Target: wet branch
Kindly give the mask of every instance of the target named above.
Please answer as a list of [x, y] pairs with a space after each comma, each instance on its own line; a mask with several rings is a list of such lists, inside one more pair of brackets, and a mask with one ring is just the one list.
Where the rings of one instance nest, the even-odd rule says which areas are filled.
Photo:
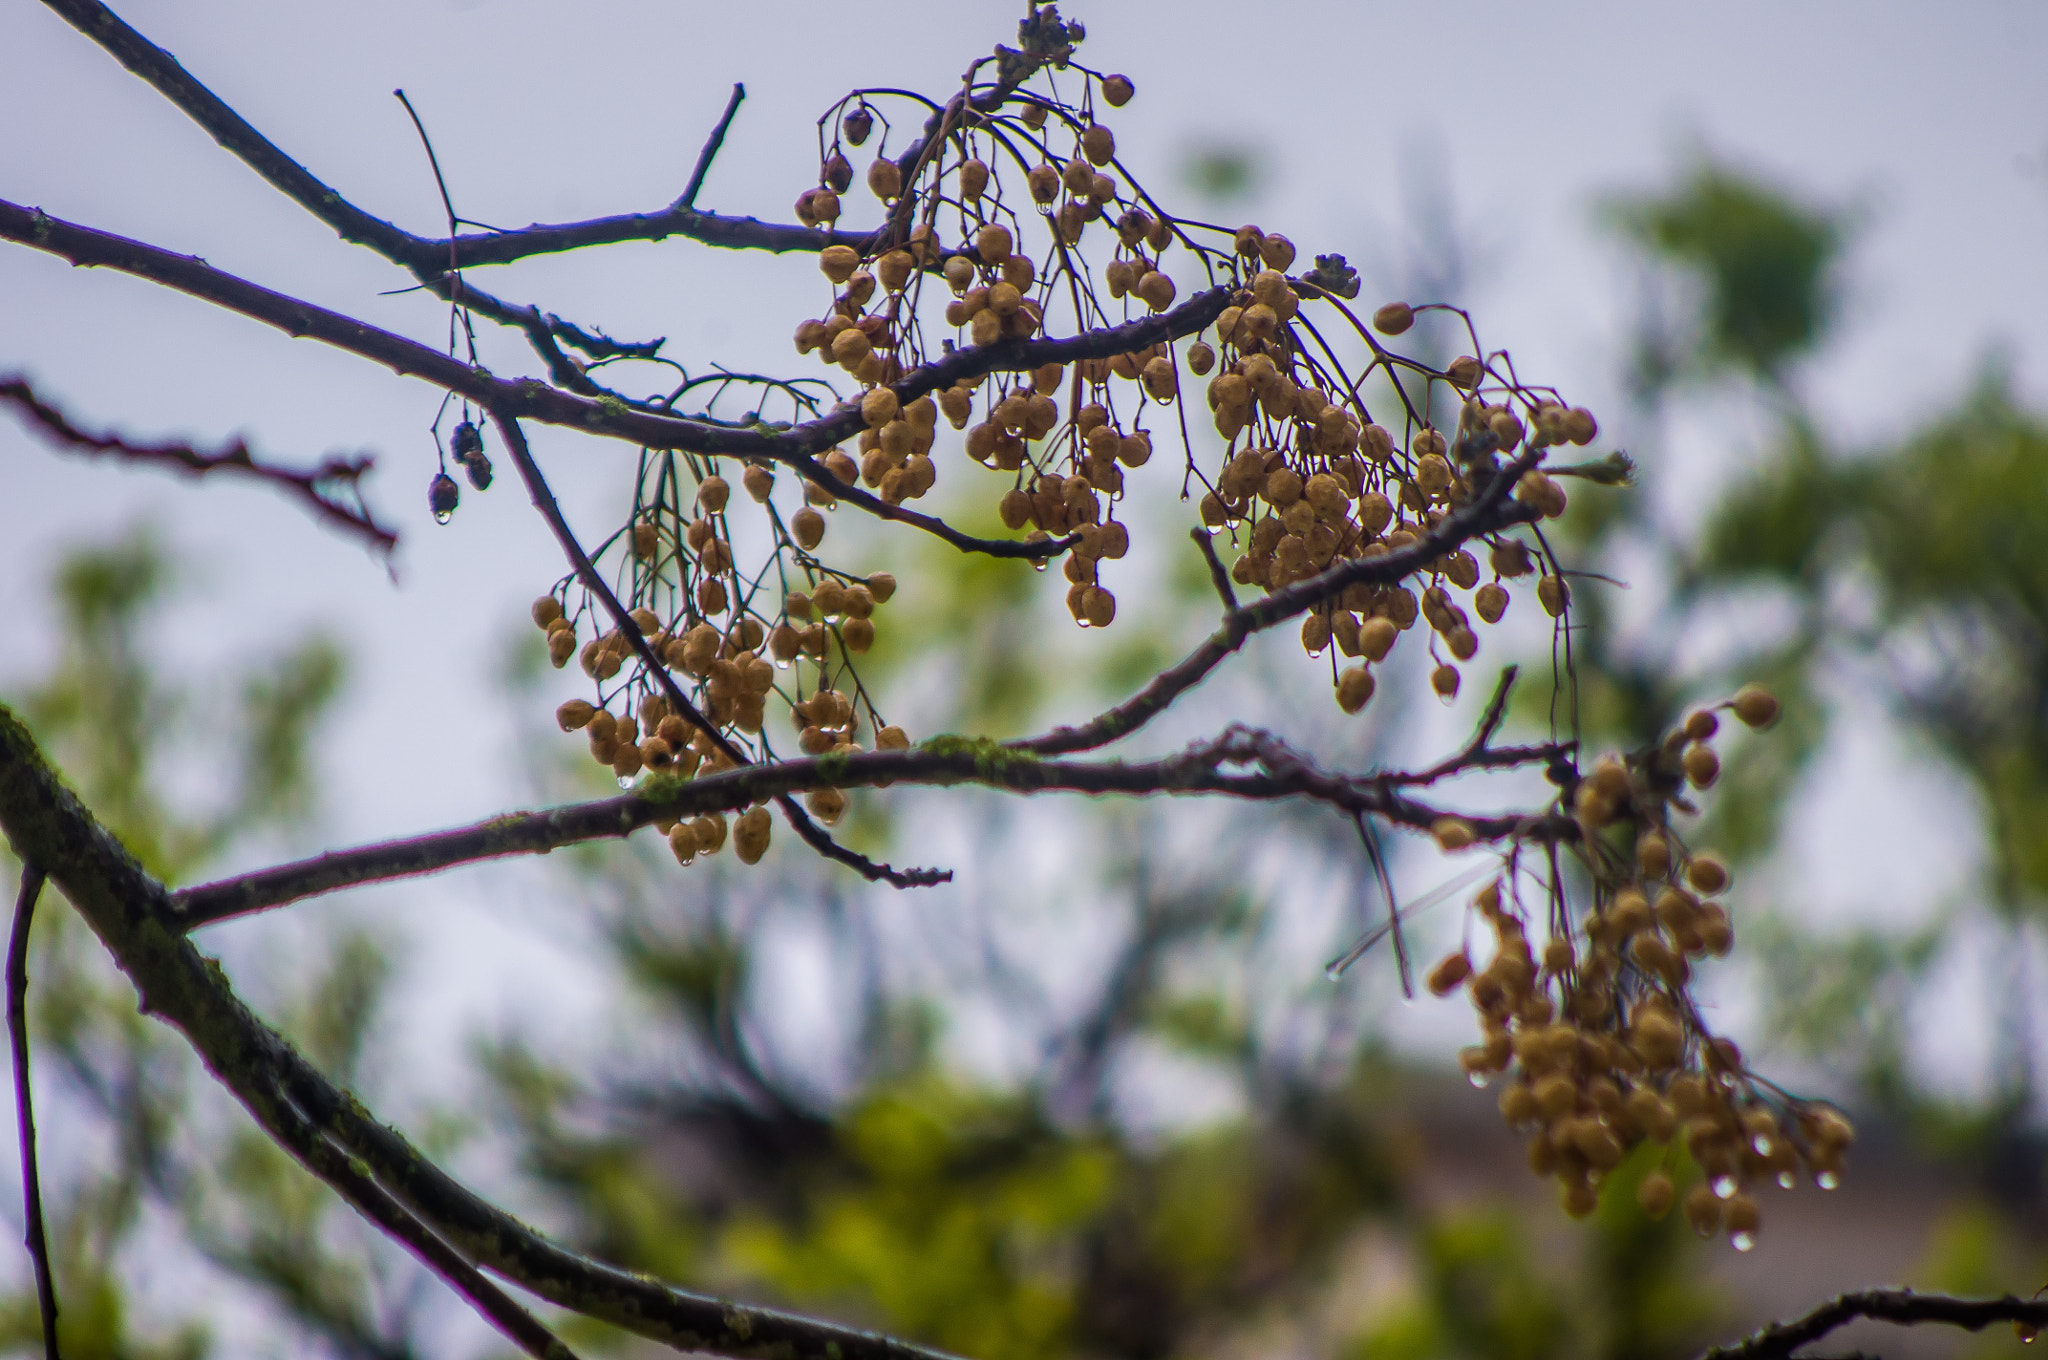
[[1789, 1360], [1795, 1350], [1856, 1319], [1865, 1318], [1906, 1326], [1934, 1323], [1975, 1331], [2000, 1322], [2012, 1322], [2030, 1340], [2032, 1331], [2048, 1325], [2048, 1300], [2020, 1298], [2010, 1294], [1995, 1299], [1966, 1299], [1901, 1289], [1844, 1293], [1797, 1319], [1771, 1324], [1740, 1342], [1707, 1351], [1702, 1360]]
[[7, 1009], [17, 1110], [17, 1130], [24, 1199], [25, 1245], [31, 1257], [46, 1360], [59, 1360], [57, 1329], [58, 1308], [45, 1229], [32, 1102], [27, 1010], [27, 954], [34, 911], [46, 880], [44, 871], [24, 856], [6, 966]]
[[13, 375], [0, 376], [0, 405], [12, 406], [55, 444], [90, 455], [108, 455], [132, 462], [171, 468], [194, 477], [222, 471], [274, 485], [305, 505], [318, 518], [366, 541], [369, 546], [388, 557], [398, 542], [397, 534], [378, 523], [362, 502], [360, 480], [374, 466], [371, 457], [331, 457], [309, 470], [297, 470], [258, 462], [239, 438], [216, 452], [202, 452], [185, 443], [138, 444], [113, 435], [95, 435], [72, 424], [58, 409], [41, 399], [26, 379]]
[[[656, 449], [676, 449], [705, 455], [766, 459], [791, 467], [835, 496], [877, 516], [921, 529], [960, 549], [1000, 557], [1043, 559], [1063, 551], [1068, 540], [1027, 541], [977, 538], [918, 511], [886, 503], [860, 487], [842, 482], [815, 458], [865, 428], [858, 403], [842, 402], [826, 415], [783, 431], [729, 427], [634, 409], [612, 397], [584, 397], [533, 379], [504, 380], [416, 341], [217, 270], [205, 261], [48, 216], [37, 209], [0, 200], [0, 237], [52, 253], [77, 265], [109, 267], [163, 284], [300, 337], [310, 338], [429, 382], [489, 409]], [[967, 346], [905, 375], [892, 387], [903, 404], [966, 378], [1129, 353], [1193, 333], [1211, 324], [1229, 302], [1231, 290], [1218, 286], [1158, 315], [1061, 339], [1002, 340], [988, 346]]]
[[[1256, 801], [1307, 799], [1425, 831], [1447, 812], [1402, 792], [1405, 777], [1392, 771], [1357, 775], [1326, 771], [1270, 734], [1234, 728], [1171, 756], [1144, 762], [1047, 760], [986, 740], [940, 737], [908, 750], [847, 753], [754, 765], [687, 780], [657, 777], [618, 797], [496, 817], [471, 826], [339, 851], [177, 892], [172, 896], [178, 928], [186, 930], [364, 883], [421, 875], [507, 855], [537, 854], [584, 841], [625, 836], [658, 820], [741, 810], [763, 799], [825, 787], [976, 785], [1021, 794], [1224, 796]], [[1577, 824], [1565, 816], [1541, 813], [1466, 818], [1481, 841], [1517, 836], [1574, 838]], [[1543, 763], [1559, 748], [1523, 748], [1519, 763]]]
[[306, 1138], [316, 1132], [342, 1152], [342, 1164], [369, 1178], [456, 1255], [556, 1304], [681, 1350], [752, 1360], [951, 1360], [942, 1353], [869, 1332], [678, 1289], [566, 1250], [474, 1195], [322, 1075], [285, 1039], [240, 1002], [220, 969], [177, 933], [169, 894], [63, 785], [12, 712], [0, 705], [0, 827], [18, 857], [43, 867], [137, 987], [145, 1012], [179, 1029], [212, 1072], [279, 1145], [304, 1158], [309, 1170], [345, 1195], [358, 1187]]

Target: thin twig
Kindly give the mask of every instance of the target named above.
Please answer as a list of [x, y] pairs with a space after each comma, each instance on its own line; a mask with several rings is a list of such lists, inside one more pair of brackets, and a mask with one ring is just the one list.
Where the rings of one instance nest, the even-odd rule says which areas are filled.
[[2048, 1327], [2048, 1299], [2023, 1299], [2011, 1294], [1991, 1299], [1966, 1299], [1902, 1289], [1881, 1289], [1841, 1294], [1799, 1318], [1771, 1324], [1740, 1342], [1707, 1350], [1701, 1360], [1789, 1360], [1795, 1350], [1856, 1319], [1866, 1318], [1904, 1326], [1935, 1323], [1976, 1331], [2003, 1321], [2034, 1329]]
[[701, 189], [708, 171], [745, 96], [744, 84], [735, 82], [724, 112], [701, 150], [690, 178], [683, 193], [671, 207], [676, 210], [689, 210], [694, 208], [697, 195]]
[[1235, 615], [1239, 607], [1229, 572], [1216, 552], [1211, 535], [1205, 528], [1198, 527], [1190, 530], [1190, 536], [1203, 555], [1209, 570], [1212, 583], [1223, 605], [1226, 616]]
[[[280, 488], [311, 509], [316, 516], [366, 540], [371, 547], [388, 558], [398, 541], [397, 534], [379, 524], [363, 503], [359, 480], [372, 469], [374, 460], [367, 455], [354, 458], [330, 457], [309, 471], [293, 470], [255, 461], [244, 441], [237, 439], [216, 452], [203, 452], [187, 444], [135, 444], [114, 435], [95, 435], [79, 428], [36, 394], [29, 382], [19, 375], [0, 375], [0, 403], [14, 407], [56, 444], [91, 454], [110, 455], [134, 462], [173, 468], [197, 477], [218, 471], [251, 477]], [[335, 492], [345, 487], [356, 504], [346, 504]]]
[[34, 862], [24, 862], [6, 966], [7, 1004], [17, 1108], [17, 1127], [24, 1198], [25, 1244], [32, 1259], [46, 1360], [59, 1360], [57, 1328], [58, 1307], [46, 1239], [30, 1085], [30, 1052], [26, 1009], [28, 948], [33, 913], [47, 876]]

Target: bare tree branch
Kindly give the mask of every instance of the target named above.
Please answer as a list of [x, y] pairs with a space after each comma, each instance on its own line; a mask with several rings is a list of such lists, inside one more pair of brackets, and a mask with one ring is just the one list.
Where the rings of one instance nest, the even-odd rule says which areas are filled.
[[1856, 1319], [1867, 1318], [1904, 1326], [1934, 1323], [1975, 1331], [2000, 1322], [2010, 1322], [2026, 1329], [2023, 1336], [2048, 1325], [2048, 1300], [2020, 1298], [2010, 1294], [1994, 1299], [1966, 1299], [1901, 1289], [1844, 1293], [1798, 1319], [1771, 1324], [1738, 1344], [1707, 1350], [1702, 1360], [1788, 1360], [1797, 1349]]
[[60, 1360], [57, 1331], [58, 1304], [51, 1269], [43, 1211], [30, 1078], [30, 1054], [26, 1000], [28, 983], [27, 957], [33, 914], [47, 877], [42, 869], [24, 857], [6, 964], [7, 1012], [17, 1110], [17, 1129], [24, 1199], [25, 1243], [32, 1262], [46, 1360]]
[[272, 1091], [269, 1107], [275, 1121], [270, 1125], [284, 1147], [366, 1217], [399, 1242], [473, 1305], [495, 1328], [536, 1360], [576, 1360], [575, 1354], [564, 1343], [355, 1164], [345, 1151], [330, 1141], [282, 1091]]
[[[979, 785], [1024, 794], [1067, 792], [1097, 795], [1231, 796], [1256, 801], [1302, 798], [1426, 831], [1447, 812], [1399, 792], [1404, 777], [1393, 773], [1350, 775], [1325, 771], [1269, 734], [1234, 728], [1167, 758], [1145, 762], [1084, 762], [1049, 760], [986, 739], [936, 738], [910, 750], [836, 754], [757, 765], [686, 780], [657, 777], [619, 797], [537, 811], [510, 813], [468, 827], [341, 851], [177, 892], [172, 897], [179, 927], [186, 930], [350, 886], [434, 872], [488, 858], [541, 853], [582, 841], [626, 835], [657, 820], [741, 809], [766, 798], [823, 787]], [[1478, 839], [1490, 841], [1517, 835], [1571, 839], [1578, 835], [1576, 821], [1562, 814], [1467, 817]], [[1561, 748], [1520, 748], [1519, 763], [1542, 763]], [[1231, 766], [1258, 766], [1253, 773], [1231, 773]]]
[[[57, 445], [91, 454], [109, 455], [133, 462], [168, 467], [196, 477], [219, 471], [250, 477], [280, 488], [311, 509], [316, 517], [363, 539], [387, 558], [398, 542], [397, 534], [376, 522], [360, 495], [360, 480], [374, 465], [369, 456], [347, 459], [333, 456], [306, 472], [257, 462], [239, 438], [216, 452], [202, 452], [187, 444], [137, 444], [113, 435], [94, 435], [73, 425], [59, 410], [39, 398], [28, 381], [19, 375], [0, 375], [0, 404], [13, 406]], [[335, 494], [345, 488], [355, 503], [347, 504]]]
[[[827, 415], [780, 432], [722, 426], [634, 409], [615, 399], [582, 397], [532, 379], [504, 380], [417, 342], [215, 269], [202, 260], [50, 217], [38, 210], [0, 200], [0, 237], [38, 248], [79, 265], [112, 267], [157, 282], [268, 324], [296, 337], [308, 337], [430, 382], [486, 408], [654, 448], [775, 461], [791, 467], [835, 496], [878, 516], [922, 529], [961, 549], [1001, 557], [1043, 559], [1063, 551], [1069, 540], [992, 540], [967, 535], [931, 516], [884, 501], [828, 472], [814, 457], [857, 435], [865, 425], [857, 402], [842, 402]], [[1158, 315], [1061, 339], [1011, 340], [964, 348], [912, 371], [892, 386], [905, 404], [965, 378], [1130, 353], [1198, 331], [1215, 321], [1233, 294], [1220, 286]]]
[[[136, 985], [145, 1010], [181, 1031], [215, 1075], [274, 1139], [297, 1153], [308, 1129], [323, 1133], [454, 1252], [557, 1304], [676, 1348], [752, 1360], [947, 1360], [941, 1353], [868, 1332], [680, 1290], [565, 1250], [469, 1192], [312, 1067], [290, 1043], [251, 1012], [234, 993], [220, 969], [177, 933], [168, 892], [92, 816], [54, 774], [13, 712], [0, 705], [0, 826], [16, 854], [46, 871]], [[307, 1168], [333, 1186], [333, 1162], [314, 1155]]]
[[671, 207], [686, 210], [692, 209], [711, 165], [745, 96], [744, 84], [735, 82], [725, 110], [702, 148], [685, 190]]

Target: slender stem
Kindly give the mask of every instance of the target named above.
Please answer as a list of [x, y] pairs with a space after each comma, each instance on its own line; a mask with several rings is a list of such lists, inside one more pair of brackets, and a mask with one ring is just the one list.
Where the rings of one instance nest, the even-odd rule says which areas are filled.
[[24, 1194], [25, 1243], [33, 1264], [46, 1360], [59, 1360], [57, 1328], [58, 1307], [46, 1239], [31, 1094], [29, 1037], [26, 1011], [27, 955], [33, 914], [47, 875], [33, 862], [24, 862], [6, 966], [7, 1004], [17, 1108], [17, 1127]]
[[728, 130], [745, 95], [744, 85], [736, 82], [723, 113], [700, 153], [684, 192], [673, 205], [673, 209], [688, 210], [693, 208], [711, 164], [722, 144]]

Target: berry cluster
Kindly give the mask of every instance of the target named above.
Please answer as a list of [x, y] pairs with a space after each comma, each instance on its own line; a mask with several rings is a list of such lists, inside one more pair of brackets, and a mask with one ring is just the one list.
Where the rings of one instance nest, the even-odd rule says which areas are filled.
[[[1512, 873], [1482, 890], [1473, 907], [1495, 940], [1492, 959], [1480, 970], [1462, 950], [1439, 961], [1427, 981], [1438, 996], [1464, 988], [1481, 1020], [1483, 1041], [1462, 1051], [1461, 1064], [1476, 1084], [1508, 1074], [1498, 1105], [1508, 1125], [1527, 1136], [1531, 1171], [1559, 1181], [1565, 1209], [1575, 1217], [1593, 1212], [1601, 1180], [1644, 1141], [1667, 1146], [1663, 1163], [1639, 1182], [1638, 1201], [1654, 1217], [1673, 1207], [1680, 1147], [1703, 1174], [1682, 1200], [1686, 1219], [1704, 1236], [1724, 1231], [1738, 1251], [1753, 1246], [1761, 1217], [1751, 1189], [1768, 1181], [1790, 1189], [1803, 1166], [1824, 1189], [1834, 1187], [1854, 1130], [1832, 1107], [1790, 1097], [1746, 1069], [1737, 1045], [1707, 1031], [1687, 989], [1697, 961], [1727, 955], [1734, 938], [1728, 911], [1708, 898], [1729, 886], [1728, 870], [1714, 855], [1689, 851], [1670, 827], [1670, 813], [1685, 808], [1685, 790], [1711, 786], [1720, 768], [1710, 743], [1719, 727], [1714, 710], [1696, 712], [1664, 742], [1634, 754], [1602, 760], [1570, 796], [1594, 887], [1591, 906], [1578, 921], [1552, 905], [1540, 952], [1529, 941], [1530, 919], [1515, 899], [1518, 878]], [[1750, 686], [1724, 705], [1752, 728], [1773, 722], [1779, 705], [1770, 694]], [[1469, 831], [1454, 823], [1438, 827], [1438, 840], [1449, 848], [1470, 844]]]

